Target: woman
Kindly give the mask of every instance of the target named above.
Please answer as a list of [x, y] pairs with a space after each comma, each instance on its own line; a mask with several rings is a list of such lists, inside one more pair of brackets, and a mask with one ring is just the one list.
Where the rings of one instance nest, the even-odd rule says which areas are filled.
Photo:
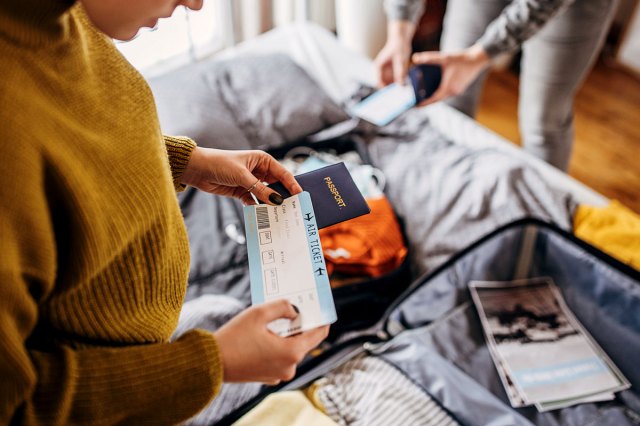
[[[425, 104], [449, 98], [450, 105], [474, 118], [483, 83], [491, 60], [500, 54], [522, 49], [519, 106], [519, 121], [522, 140], [525, 150], [564, 171], [568, 169], [573, 139], [573, 99], [578, 88], [596, 59], [617, 5], [617, 0], [448, 0], [441, 45], [443, 52], [421, 52], [413, 55], [413, 62], [439, 64], [444, 68], [440, 89]], [[393, 81], [402, 82], [406, 76], [415, 26], [422, 12], [424, 0], [385, 0], [385, 7], [389, 19], [387, 43], [376, 59], [379, 85], [386, 85]]]
[[175, 423], [192, 417], [214, 397], [222, 381], [258, 381], [273, 383], [291, 378], [302, 356], [327, 336], [326, 327], [284, 339], [269, 332], [265, 325], [276, 318], [294, 318], [298, 313], [288, 302], [280, 301], [247, 309], [214, 334], [196, 329], [174, 342], [167, 341], [175, 327], [184, 296], [188, 271], [188, 241], [174, 191], [187, 185], [251, 202], [250, 192], [265, 202], [279, 203], [283, 200], [260, 182], [282, 181], [293, 194], [301, 191], [294, 178], [265, 153], [254, 151], [228, 152], [199, 148], [187, 138], [161, 136], [152, 95], [143, 79], [114, 48], [111, 38], [130, 39], [142, 27], [155, 25], [158, 18], [168, 16], [179, 5], [199, 10], [203, 0], [3, 0], [0, 4], [0, 58], [1, 135], [0, 244], [0, 423], [50, 424]]

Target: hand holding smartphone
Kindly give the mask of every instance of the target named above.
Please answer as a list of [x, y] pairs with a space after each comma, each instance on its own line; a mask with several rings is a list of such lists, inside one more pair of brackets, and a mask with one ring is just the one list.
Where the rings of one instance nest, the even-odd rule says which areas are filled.
[[407, 110], [421, 103], [432, 96], [439, 86], [441, 81], [441, 66], [434, 64], [421, 64], [413, 67], [409, 70], [409, 78], [410, 84], [400, 85], [393, 83], [377, 91], [352, 108], [350, 113], [378, 126], [385, 126]]

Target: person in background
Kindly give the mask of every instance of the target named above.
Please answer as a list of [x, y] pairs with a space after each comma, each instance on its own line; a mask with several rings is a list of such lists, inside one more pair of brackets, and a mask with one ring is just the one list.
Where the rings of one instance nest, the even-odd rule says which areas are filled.
[[0, 4], [0, 159], [0, 201], [0, 424], [175, 424], [196, 415], [217, 393], [222, 382], [259, 381], [269, 383], [290, 379], [303, 356], [327, 336], [328, 326], [287, 338], [275, 336], [266, 325], [277, 318], [296, 318], [297, 310], [285, 300], [248, 308], [215, 333], [195, 329], [174, 341], [168, 341], [177, 323], [186, 288], [189, 263], [187, 234], [174, 191], [188, 186], [252, 202], [250, 191], [262, 201], [278, 204], [283, 200], [261, 182], [281, 181], [294, 194], [302, 191], [293, 177], [270, 156], [260, 151], [224, 151], [199, 148], [188, 138], [162, 136], [151, 92], [143, 79], [114, 47], [112, 39], [131, 39], [141, 27], [153, 27], [159, 18], [169, 16], [178, 5], [199, 10], [203, 0], [3, 0]]
[[[522, 49], [519, 106], [519, 126], [524, 149], [565, 172], [568, 169], [574, 133], [573, 120], [573, 101], [578, 88], [596, 59], [617, 5], [617, 0], [448, 0], [444, 23], [440, 52], [421, 52], [413, 54], [412, 59], [415, 64], [438, 64], [442, 66], [443, 75], [440, 87], [425, 104], [447, 99], [449, 104], [471, 117], [475, 116], [480, 94], [491, 61], [499, 55]], [[401, 83], [405, 79], [411, 53], [411, 41], [418, 21], [424, 9], [424, 0], [385, 0], [385, 9], [389, 19], [387, 42], [375, 60], [379, 85], [384, 86], [394, 81]]]

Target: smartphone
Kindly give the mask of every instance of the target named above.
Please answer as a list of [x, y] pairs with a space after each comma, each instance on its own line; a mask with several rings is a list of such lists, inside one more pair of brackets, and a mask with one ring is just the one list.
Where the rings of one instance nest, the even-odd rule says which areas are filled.
[[432, 96], [439, 86], [441, 81], [441, 66], [434, 64], [422, 64], [412, 67], [409, 71], [409, 77], [415, 93], [416, 100], [416, 104], [418, 104]]

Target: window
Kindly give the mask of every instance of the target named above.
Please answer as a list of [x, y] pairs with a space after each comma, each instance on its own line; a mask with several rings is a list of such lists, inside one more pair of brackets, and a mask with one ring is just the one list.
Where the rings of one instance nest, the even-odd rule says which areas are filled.
[[170, 18], [161, 19], [156, 29], [142, 29], [137, 37], [130, 41], [116, 43], [117, 47], [130, 62], [146, 76], [155, 75], [211, 54], [224, 47], [224, 21], [221, 13], [225, 9], [220, 1], [208, 0], [200, 11], [189, 11], [183, 7], [178, 7]]
[[183, 7], [177, 8], [172, 17], [161, 20], [156, 30], [143, 29], [134, 40], [126, 42], [117, 42], [117, 47], [131, 63], [147, 77], [153, 76], [202, 58], [245, 39], [255, 36], [277, 25], [288, 23], [296, 19], [312, 19], [331, 29], [335, 28], [334, 2], [325, 0], [315, 0], [311, 3], [307, 0], [205, 0], [201, 11], [189, 11]]

